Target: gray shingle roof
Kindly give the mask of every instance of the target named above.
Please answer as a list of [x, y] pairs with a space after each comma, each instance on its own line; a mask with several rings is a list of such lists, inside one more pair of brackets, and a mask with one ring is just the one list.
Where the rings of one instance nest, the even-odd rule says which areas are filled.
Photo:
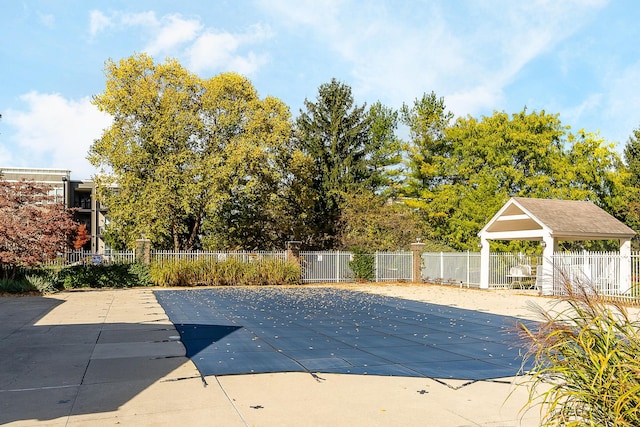
[[636, 234], [632, 229], [591, 202], [587, 201], [561, 200], [513, 197], [512, 200], [551, 230], [554, 236], [598, 236], [615, 238], [620, 237], [630, 237]]

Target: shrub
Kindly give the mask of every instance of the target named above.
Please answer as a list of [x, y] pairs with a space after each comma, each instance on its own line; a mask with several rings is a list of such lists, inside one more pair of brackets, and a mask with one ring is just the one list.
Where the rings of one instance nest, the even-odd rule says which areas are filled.
[[18, 269], [12, 278], [0, 279], [0, 292], [13, 293], [32, 293], [49, 294], [57, 291], [55, 278], [53, 276], [49, 271], [38, 269]]
[[62, 289], [87, 288], [97, 288], [110, 287], [119, 288], [139, 286], [151, 286], [149, 267], [139, 263], [129, 264], [97, 265], [88, 264], [84, 265], [78, 265], [60, 268], [44, 268], [22, 269], [11, 279], [0, 279], [0, 292], [15, 293], [22, 293], [35, 292], [43, 294], [52, 293]]
[[34, 292], [36, 291], [32, 286], [27, 280], [23, 278], [19, 278], [7, 279], [0, 278], [0, 293], [9, 293], [13, 294], [22, 293]]
[[206, 259], [165, 261], [151, 264], [150, 273], [150, 279], [152, 283], [161, 286], [237, 285], [263, 285], [298, 284], [300, 280], [300, 269], [297, 264], [270, 259], [247, 262], [233, 258], [221, 261]]
[[369, 281], [375, 278], [375, 256], [360, 248], [352, 248], [353, 259], [349, 262], [349, 266], [353, 272], [356, 279]]
[[58, 291], [54, 277], [48, 274], [42, 274], [36, 271], [35, 274], [27, 275], [25, 279], [33, 289], [42, 294], [49, 294], [54, 293]]
[[530, 380], [532, 384], [527, 408], [541, 405], [544, 425], [640, 426], [640, 366], [637, 361], [640, 354], [639, 323], [631, 319], [623, 306], [616, 303], [609, 303], [599, 296], [591, 285], [580, 283], [571, 283], [565, 279], [566, 296], [551, 310], [545, 310], [538, 306], [533, 306], [543, 320], [539, 326], [532, 328], [521, 325], [521, 332], [530, 347], [524, 361], [532, 361], [534, 366]]
[[56, 280], [61, 288], [67, 289], [80, 288], [97, 288], [110, 287], [119, 288], [150, 285], [148, 274], [148, 267], [141, 264], [118, 264], [102, 265], [104, 264], [93, 265], [89, 264], [72, 266], [62, 269], [57, 273]]
[[149, 266], [141, 263], [134, 263], [129, 265], [129, 272], [134, 278], [137, 286], [151, 286], [152, 284], [150, 275]]

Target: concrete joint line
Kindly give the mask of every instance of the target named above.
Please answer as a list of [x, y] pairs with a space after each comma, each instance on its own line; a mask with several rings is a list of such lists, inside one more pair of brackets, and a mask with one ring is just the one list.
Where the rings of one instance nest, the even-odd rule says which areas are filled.
[[[239, 409], [235, 403], [235, 402], [228, 394], [220, 382], [218, 377], [216, 376], [215, 378], [218, 385], [225, 396], [234, 409], [234, 410], [238, 415], [245, 426], [249, 427], [249, 425], [243, 416]], [[204, 378], [203, 376], [203, 380], [204, 382]]]
[[14, 389], [0, 390], [0, 393], [11, 392], [17, 392], [34, 391], [43, 390], [62, 389], [67, 388], [80, 387], [80, 384], [74, 384], [72, 385], [51, 386], [39, 387], [32, 388]]
[[[111, 297], [111, 301], [109, 302], [107, 310], [102, 322], [102, 327], [99, 332], [93, 347], [92, 354], [87, 362], [80, 384], [83, 384], [87, 372], [90, 364], [93, 359], [93, 354], [99, 340], [105, 323], [107, 318], [115, 299], [115, 296], [112, 292]], [[74, 412], [80, 390], [79, 386], [78, 389], [74, 396], [72, 405], [71, 406], [70, 411], [67, 418], [67, 423], [68, 425], [69, 418]]]
[[[195, 376], [182, 377], [176, 378], [167, 379], [160, 381], [163, 382], [175, 382], [185, 380], [200, 378], [204, 381], [204, 379], [203, 377], [199, 375], [195, 375]], [[206, 383], [205, 381], [205, 385], [206, 387]]]

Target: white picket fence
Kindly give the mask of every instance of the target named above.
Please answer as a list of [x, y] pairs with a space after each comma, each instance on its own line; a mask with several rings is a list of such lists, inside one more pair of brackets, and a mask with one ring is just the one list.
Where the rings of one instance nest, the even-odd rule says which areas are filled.
[[[632, 253], [630, 257], [624, 258], [617, 252], [581, 252], [577, 253], [556, 253], [553, 258], [553, 278], [542, 278], [542, 257], [538, 255], [503, 253], [490, 253], [489, 288], [527, 287], [540, 290], [542, 280], [553, 280], [553, 294], [560, 295], [565, 291], [563, 280], [577, 281], [590, 286], [601, 295], [625, 298], [640, 298], [640, 253]], [[480, 287], [480, 252], [436, 252], [422, 254], [421, 272], [423, 281], [465, 287]], [[303, 283], [335, 282], [351, 282], [356, 279], [350, 265], [355, 256], [350, 252], [342, 251], [300, 252]], [[266, 259], [286, 260], [286, 251], [193, 252], [151, 251], [151, 261], [156, 262], [185, 259], [189, 260], [206, 259], [221, 261], [232, 258], [248, 262]], [[411, 252], [376, 252], [374, 256], [374, 281], [412, 281], [413, 257]], [[129, 263], [136, 261], [135, 251], [107, 251], [100, 255], [87, 252], [74, 251], [63, 254], [49, 264], [60, 265], [110, 263]], [[526, 267], [530, 274], [526, 280], [515, 278], [512, 273], [514, 267]]]

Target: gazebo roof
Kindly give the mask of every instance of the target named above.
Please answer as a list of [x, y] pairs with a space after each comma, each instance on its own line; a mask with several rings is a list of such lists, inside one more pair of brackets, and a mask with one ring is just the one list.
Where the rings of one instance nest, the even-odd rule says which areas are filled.
[[486, 239], [499, 240], [541, 240], [544, 235], [548, 235], [556, 239], [565, 240], [594, 240], [627, 239], [633, 237], [636, 233], [630, 228], [591, 202], [585, 201], [564, 200], [512, 197], [485, 226], [478, 234]]

